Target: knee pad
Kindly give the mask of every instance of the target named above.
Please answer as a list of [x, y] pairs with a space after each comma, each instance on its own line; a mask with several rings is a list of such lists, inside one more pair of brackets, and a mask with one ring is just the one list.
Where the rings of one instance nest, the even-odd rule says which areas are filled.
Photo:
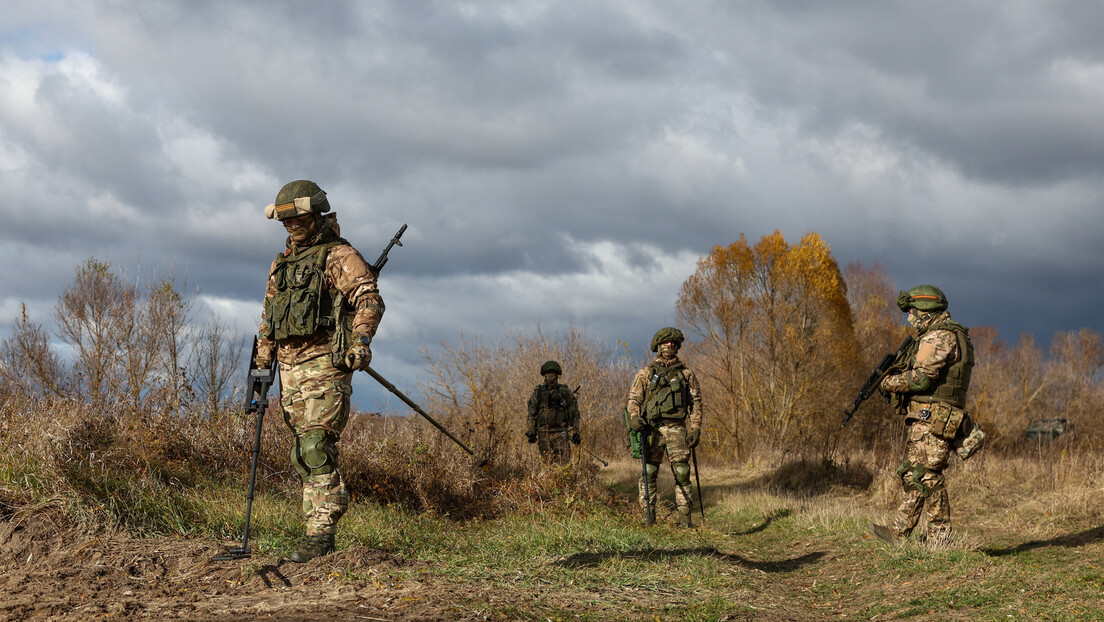
[[299, 450], [299, 461], [309, 475], [320, 475], [332, 473], [337, 467], [337, 449], [330, 434], [324, 430], [310, 430], [301, 437], [296, 444]]
[[646, 462], [646, 470], [649, 481], [656, 481], [657, 475], [659, 468], [659, 463]]
[[681, 486], [690, 486], [690, 465], [686, 462], [677, 462], [672, 464], [672, 469], [677, 483]]

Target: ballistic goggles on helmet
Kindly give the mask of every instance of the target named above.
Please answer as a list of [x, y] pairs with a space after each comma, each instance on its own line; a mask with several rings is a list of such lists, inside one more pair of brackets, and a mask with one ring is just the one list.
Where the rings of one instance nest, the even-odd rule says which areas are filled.
[[[330, 210], [327, 200], [325, 191], [320, 190], [311, 197], [297, 197], [291, 202], [279, 205], [269, 204], [265, 209], [266, 218], [282, 220], [312, 213], [323, 213]], [[317, 208], [321, 204], [325, 204]]]

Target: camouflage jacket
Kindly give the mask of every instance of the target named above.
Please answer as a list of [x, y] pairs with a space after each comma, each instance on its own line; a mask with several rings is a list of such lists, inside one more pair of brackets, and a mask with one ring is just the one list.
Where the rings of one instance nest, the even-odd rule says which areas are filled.
[[550, 387], [542, 383], [536, 386], [527, 403], [528, 409], [527, 422], [529, 429], [543, 429], [551, 431], [556, 431], [568, 427], [579, 429], [580, 414], [575, 396], [568, 386], [559, 383]]
[[[899, 372], [887, 375], [882, 381], [880, 387], [885, 393], [906, 394], [917, 392], [916, 387], [926, 382], [935, 383], [940, 381], [943, 370], [957, 362], [962, 355], [959, 348], [957, 335], [951, 330], [931, 330], [926, 328], [921, 330], [915, 348], [915, 361], [910, 367]], [[945, 311], [928, 320], [927, 327], [936, 326], [950, 319], [950, 315]]]
[[[324, 270], [324, 281], [326, 288], [338, 290], [354, 313], [352, 321], [352, 333], [357, 336], [374, 337], [385, 308], [377, 287], [377, 278], [359, 252], [348, 244], [338, 244], [329, 249]], [[319, 330], [312, 335], [285, 339], [278, 342], [262, 337], [258, 341], [258, 358], [271, 359], [273, 349], [278, 348], [277, 357], [281, 363], [294, 365], [331, 352], [332, 330]], [[339, 228], [334, 214], [328, 214], [323, 221], [324, 231], [311, 243], [316, 244], [339, 237]], [[265, 300], [275, 295], [277, 290], [274, 274], [277, 264], [275, 259], [271, 265], [267, 282]], [[259, 334], [263, 336], [268, 333], [267, 320], [262, 312]], [[289, 237], [284, 255], [288, 255], [294, 250], [299, 250]]]
[[[693, 371], [683, 366], [680, 372], [688, 388], [690, 400], [685, 424], [689, 430], [700, 430], [703, 416], [702, 399], [700, 384]], [[633, 379], [628, 395], [627, 406], [629, 418], [643, 417], [644, 401], [652, 373], [653, 368], [651, 365], [638, 371]], [[678, 362], [678, 357], [670, 361], [663, 361], [658, 358], [652, 364], [663, 366], [670, 365]]]

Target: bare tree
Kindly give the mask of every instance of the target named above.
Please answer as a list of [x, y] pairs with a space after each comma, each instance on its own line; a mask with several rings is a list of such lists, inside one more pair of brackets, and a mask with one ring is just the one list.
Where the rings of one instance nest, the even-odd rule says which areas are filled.
[[227, 330], [217, 317], [212, 319], [199, 328], [192, 346], [188, 363], [195, 391], [206, 415], [212, 417], [218, 414], [236, 397], [240, 396], [237, 385], [234, 384], [235, 376], [244, 369], [242, 353], [244, 348], [244, 341], [236, 335], [228, 334]]
[[55, 316], [59, 337], [74, 350], [78, 391], [95, 403], [101, 403], [110, 398], [121, 383], [119, 360], [120, 339], [128, 332], [137, 291], [132, 287], [125, 286], [107, 263], [90, 258], [78, 268], [74, 282], [62, 295], [55, 310]]
[[0, 345], [0, 380], [10, 387], [17, 387], [22, 391], [41, 396], [63, 396], [67, 390], [67, 373], [59, 357], [50, 347], [48, 334], [41, 325], [28, 321], [26, 306], [22, 304], [21, 317], [14, 325], [13, 334]]

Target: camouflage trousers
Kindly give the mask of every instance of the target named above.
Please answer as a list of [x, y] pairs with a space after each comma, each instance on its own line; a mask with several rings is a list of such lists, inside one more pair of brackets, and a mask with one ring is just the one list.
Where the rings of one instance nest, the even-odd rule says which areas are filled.
[[918, 524], [921, 514], [926, 506], [927, 524], [927, 534], [929, 541], [944, 539], [951, 533], [950, 505], [943, 472], [946, 467], [952, 447], [952, 443], [931, 433], [927, 422], [915, 421], [908, 430], [907, 459], [898, 470], [904, 490], [904, 498], [896, 512], [892, 530], [898, 537], [907, 538]]
[[[351, 382], [352, 374], [335, 368], [328, 354], [294, 365], [280, 364], [281, 398], [285, 422], [295, 437], [291, 459], [303, 482], [302, 504], [307, 535], [335, 534], [337, 522], [348, 508], [349, 500], [338, 466], [337, 443], [348, 419], [352, 389]], [[319, 440], [317, 448], [311, 455], [315, 463], [325, 461], [324, 467], [312, 469], [302, 455], [304, 444]]]
[[571, 448], [566, 428], [552, 428], [548, 429], [540, 428], [537, 435], [539, 453], [543, 461], [561, 465], [571, 463]]
[[[675, 477], [675, 499], [680, 513], [687, 514], [693, 509], [693, 501], [689, 468], [690, 450], [686, 442], [687, 430], [683, 419], [660, 419], [653, 423], [652, 432], [648, 438], [642, 438], [642, 448], [646, 465], [648, 484], [648, 491], [653, 509], [657, 507], [658, 498], [657, 485], [659, 467], [665, 452]], [[645, 493], [644, 474], [638, 482], [640, 508], [645, 509]]]

